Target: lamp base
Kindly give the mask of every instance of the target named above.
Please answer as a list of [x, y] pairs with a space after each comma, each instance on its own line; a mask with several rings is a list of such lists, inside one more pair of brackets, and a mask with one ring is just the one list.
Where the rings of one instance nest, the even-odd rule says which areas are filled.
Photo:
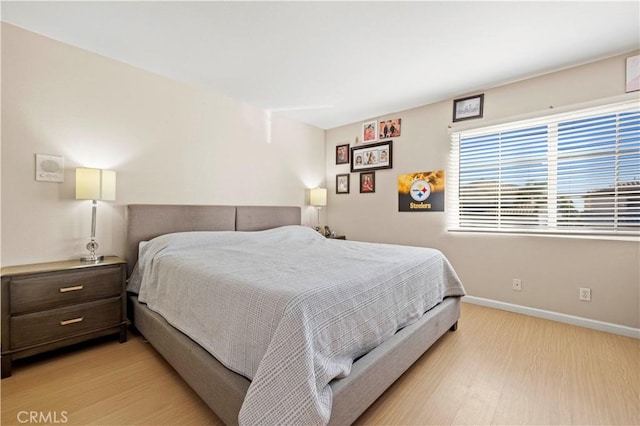
[[85, 262], [96, 263], [101, 261], [104, 260], [104, 256], [102, 255], [85, 255], [87, 256], [83, 256], [79, 259], [83, 262]]
[[81, 257], [81, 262], [87, 262], [96, 263], [104, 259], [104, 255], [97, 255], [96, 252], [99, 246], [92, 235], [91, 241], [88, 243], [86, 247], [89, 252], [87, 255]]

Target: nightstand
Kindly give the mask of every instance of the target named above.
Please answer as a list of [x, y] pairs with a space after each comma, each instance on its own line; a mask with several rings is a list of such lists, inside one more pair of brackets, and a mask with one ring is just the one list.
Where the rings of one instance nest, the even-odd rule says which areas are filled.
[[335, 235], [337, 236], [332, 236], [326, 238], [333, 239], [346, 240], [346, 236], [342, 235]]
[[121, 343], [127, 341], [126, 294], [125, 286], [126, 276], [126, 262], [118, 257], [106, 257], [102, 262], [88, 263], [77, 260], [6, 267], [1, 269], [1, 314], [2, 318], [1, 355], [1, 378], [11, 376], [12, 361], [18, 359], [81, 342], [104, 335], [117, 334]]

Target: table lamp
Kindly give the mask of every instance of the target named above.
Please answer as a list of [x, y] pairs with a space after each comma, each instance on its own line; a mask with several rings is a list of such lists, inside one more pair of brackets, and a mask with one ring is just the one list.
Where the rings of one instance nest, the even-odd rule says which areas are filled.
[[99, 246], [95, 240], [97, 201], [114, 201], [116, 189], [116, 176], [115, 171], [106, 170], [91, 168], [76, 168], [76, 199], [83, 200], [92, 200], [92, 212], [91, 239], [86, 247], [89, 252], [87, 255], [80, 257], [83, 262], [97, 262], [103, 260], [105, 256], [97, 255], [96, 252]]
[[316, 188], [310, 190], [310, 205], [317, 207], [317, 223], [316, 230], [319, 231], [320, 229], [320, 209], [327, 205], [327, 192], [326, 188]]

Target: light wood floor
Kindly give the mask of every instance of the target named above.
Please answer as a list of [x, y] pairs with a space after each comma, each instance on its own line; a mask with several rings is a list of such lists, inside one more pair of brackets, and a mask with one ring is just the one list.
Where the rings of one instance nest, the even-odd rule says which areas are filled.
[[[359, 425], [495, 424], [640, 425], [640, 341], [633, 339], [463, 303], [458, 332], [447, 334], [408, 370], [358, 421]], [[1, 381], [2, 425], [24, 424], [25, 414], [20, 411], [35, 411], [57, 416], [58, 424], [81, 425], [217, 425], [222, 423], [141, 337], [130, 333], [130, 340], [124, 344], [108, 340], [79, 349], [42, 357], [15, 365], [13, 376]]]

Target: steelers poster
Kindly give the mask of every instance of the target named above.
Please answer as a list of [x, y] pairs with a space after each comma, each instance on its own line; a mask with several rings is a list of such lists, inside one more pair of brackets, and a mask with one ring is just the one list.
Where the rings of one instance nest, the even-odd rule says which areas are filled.
[[445, 170], [424, 172], [398, 175], [398, 193], [399, 211], [404, 212], [423, 212], [436, 211], [443, 212], [445, 201]]

